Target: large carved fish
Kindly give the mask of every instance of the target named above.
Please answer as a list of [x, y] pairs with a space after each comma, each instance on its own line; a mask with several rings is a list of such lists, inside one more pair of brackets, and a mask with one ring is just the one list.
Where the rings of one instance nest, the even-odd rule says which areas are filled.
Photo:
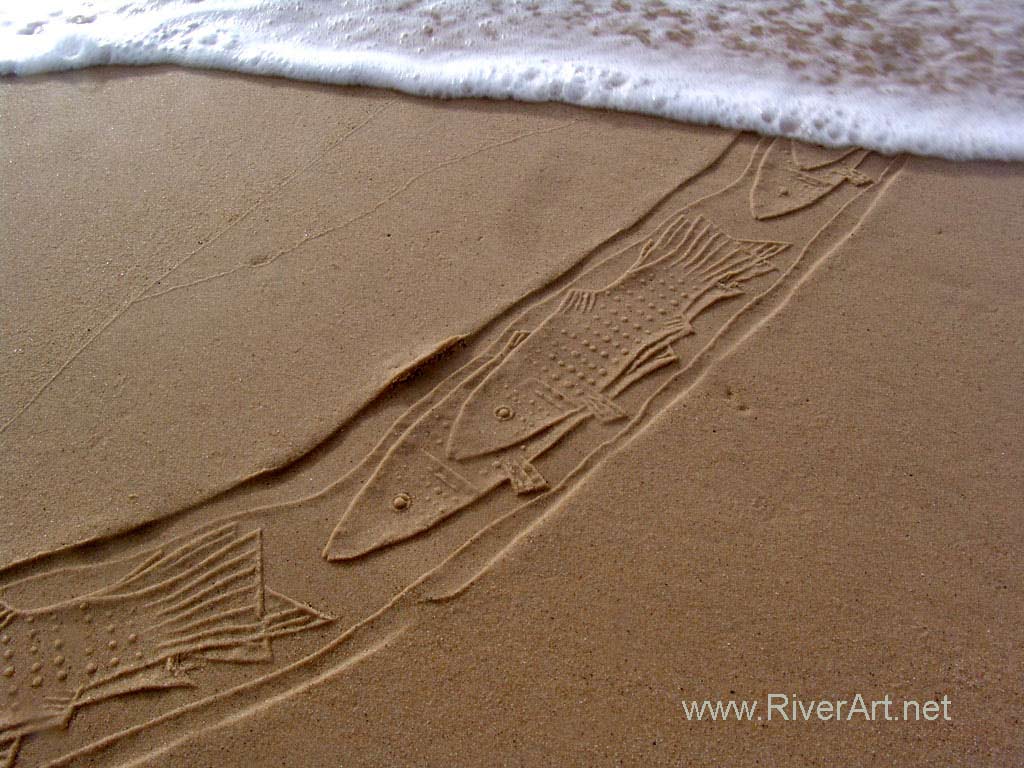
[[671, 221], [645, 246], [637, 263], [603, 290], [568, 290], [557, 309], [480, 382], [464, 403], [450, 432], [446, 455], [460, 461], [509, 449], [577, 415], [591, 416], [607, 423], [627, 416], [614, 398], [635, 381], [677, 360], [670, 344], [694, 332], [690, 321], [715, 303], [743, 293], [742, 283], [774, 269], [773, 257], [789, 246], [783, 243], [740, 240], [729, 237], [707, 219], [684, 214]]

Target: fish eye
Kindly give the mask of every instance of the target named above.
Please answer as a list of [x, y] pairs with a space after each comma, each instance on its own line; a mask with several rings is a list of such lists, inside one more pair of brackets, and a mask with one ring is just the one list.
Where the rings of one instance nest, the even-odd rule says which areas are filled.
[[501, 405], [495, 409], [494, 413], [499, 420], [503, 421], [511, 419], [514, 415], [514, 411], [507, 406]]
[[402, 492], [395, 496], [395, 497], [392, 501], [392, 506], [395, 511], [401, 512], [407, 510], [411, 505], [411, 497], [406, 493]]

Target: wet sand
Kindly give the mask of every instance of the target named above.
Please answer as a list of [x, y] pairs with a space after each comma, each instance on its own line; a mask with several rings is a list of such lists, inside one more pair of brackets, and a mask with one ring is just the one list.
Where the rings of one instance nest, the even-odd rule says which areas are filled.
[[[4, 135], [2, 347], [0, 538], [5, 600], [16, 618], [119, 582], [155, 552], [164, 558], [226, 521], [259, 535], [261, 585], [333, 619], [271, 643], [273, 657], [250, 664], [206, 662], [187, 689], [121, 693], [76, 709], [69, 726], [17, 733], [18, 766], [94, 760], [97, 765], [430, 765], [927, 764], [1014, 765], [1024, 758], [1020, 738], [1024, 445], [1022, 311], [1020, 165], [830, 154], [719, 130], [554, 105], [426, 101], [389, 93], [171, 70], [101, 71], [0, 83]], [[788, 245], [738, 296], [693, 318], [693, 333], [671, 340], [678, 358], [625, 394], [623, 419], [596, 420], [552, 445], [536, 463], [548, 488], [516, 495], [506, 484], [411, 538], [359, 558], [329, 560], [331, 535], [418, 414], [439, 412], [437, 387], [457, 386], [470, 366], [507, 347], [509, 329], [534, 332], [572, 288], [602, 289], [675, 217], [691, 210], [737, 238]], [[773, 692], [803, 699], [950, 699], [950, 719], [931, 722], [689, 722], [683, 700], [764, 700]], [[152, 584], [178, 584], [157, 567]], [[758, 219], [759, 203], [782, 213]]]

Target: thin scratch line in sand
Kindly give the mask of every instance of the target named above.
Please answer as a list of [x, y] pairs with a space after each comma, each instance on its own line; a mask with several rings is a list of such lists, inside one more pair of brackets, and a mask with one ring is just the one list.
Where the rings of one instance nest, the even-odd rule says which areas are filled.
[[279, 180], [273, 183], [244, 211], [236, 218], [229, 222], [132, 296], [123, 306], [99, 325], [96, 331], [61, 364], [30, 398], [17, 409], [13, 415], [0, 425], [1, 435], [20, 418], [65, 371], [88, 348], [120, 317], [135, 305], [146, 298], [151, 289], [216, 242], [272, 199], [298, 176], [320, 162], [331, 152], [383, 113], [395, 102], [393, 98], [333, 141], [310, 160], [292, 170]]
[[246, 269], [256, 269], [270, 265], [282, 257], [290, 254], [315, 241], [344, 229], [372, 215], [406, 191], [414, 184], [425, 177], [480, 154], [512, 144], [534, 136], [562, 130], [574, 124], [578, 120], [574, 120], [555, 126], [524, 133], [499, 142], [481, 147], [462, 155], [451, 158], [412, 176], [368, 209], [338, 224], [311, 235], [305, 236], [297, 242], [258, 264], [242, 264], [221, 272], [201, 278], [191, 282], [175, 286], [142, 297], [139, 301], [153, 299], [177, 291], [190, 288], [229, 276]]

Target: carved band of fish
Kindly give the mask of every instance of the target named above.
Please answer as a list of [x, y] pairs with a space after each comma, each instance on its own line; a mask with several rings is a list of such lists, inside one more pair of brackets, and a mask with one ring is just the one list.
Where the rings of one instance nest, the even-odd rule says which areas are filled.
[[117, 582], [93, 593], [44, 608], [29, 610], [0, 608], [0, 647], [5, 658], [0, 685], [0, 767], [13, 765], [23, 738], [33, 733], [67, 726], [77, 707], [146, 690], [188, 687], [194, 684], [185, 673], [203, 660], [242, 663], [272, 660], [271, 639], [320, 626], [331, 618], [263, 586], [262, 530], [241, 534], [231, 523], [168, 552], [158, 552]]

